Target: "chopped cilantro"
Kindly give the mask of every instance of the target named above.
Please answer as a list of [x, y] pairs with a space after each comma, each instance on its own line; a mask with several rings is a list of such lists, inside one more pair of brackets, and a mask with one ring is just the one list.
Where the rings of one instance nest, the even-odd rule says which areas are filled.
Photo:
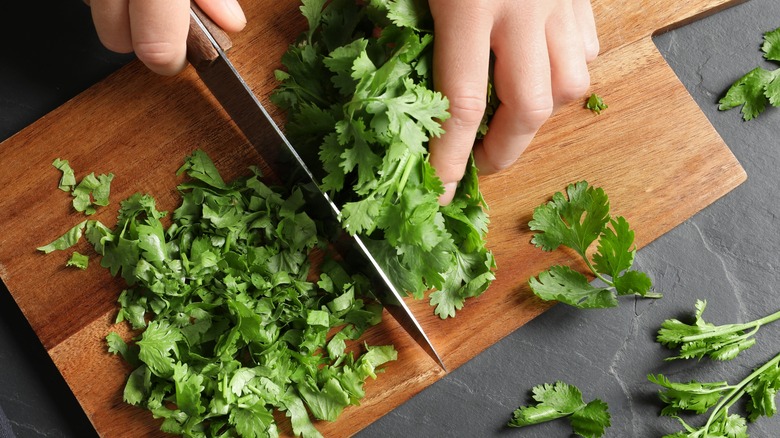
[[66, 266], [71, 267], [75, 267], [83, 270], [87, 270], [89, 260], [88, 256], [82, 254], [77, 251], [74, 251], [70, 258], [66, 263]]
[[330, 258], [319, 267], [319, 278], [313, 281], [308, 254], [316, 248], [326, 248], [326, 241], [319, 237], [317, 224], [302, 210], [304, 203], [299, 188], [285, 194], [263, 184], [258, 173], [226, 183], [207, 154], [196, 150], [179, 170], [190, 178], [179, 186], [182, 204], [173, 212], [167, 227], [162, 222], [167, 214], [156, 209], [154, 197], [137, 194], [120, 203], [117, 225], [113, 230], [93, 220], [80, 224], [71, 235], [85, 231], [87, 239], [101, 256], [101, 265], [125, 279], [129, 288], [120, 293], [117, 322], [127, 321], [138, 335], [126, 341], [114, 331], [106, 337], [108, 351], [120, 355], [133, 367], [124, 389], [124, 401], [147, 409], [161, 421], [161, 431], [186, 436], [278, 436], [274, 410], [286, 412], [296, 436], [321, 437], [311, 419], [335, 420], [347, 406], [360, 404], [366, 378], [375, 378], [379, 367], [397, 358], [393, 346], [354, 345], [367, 328], [381, 322], [382, 306], [363, 298], [370, 295], [367, 278], [351, 274]]
[[67, 160], [58, 158], [51, 164], [63, 173], [58, 186], [61, 190], [72, 193], [74, 198], [72, 202], [75, 210], [90, 215], [96, 213], [96, 206], [105, 206], [109, 205], [110, 186], [114, 176], [113, 174], [95, 176], [95, 174], [91, 173], [84, 177], [81, 182], [76, 182], [74, 171]]
[[608, 105], [604, 103], [603, 99], [598, 94], [592, 93], [587, 100], [585, 107], [595, 113], [600, 115], [602, 111], [608, 108]]

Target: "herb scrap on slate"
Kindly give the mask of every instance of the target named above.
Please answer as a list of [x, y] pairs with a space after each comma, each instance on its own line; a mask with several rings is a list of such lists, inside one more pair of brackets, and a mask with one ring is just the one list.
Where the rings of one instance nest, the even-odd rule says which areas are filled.
[[507, 425], [511, 427], [524, 427], [558, 419], [568, 417], [574, 433], [587, 438], [597, 438], [602, 436], [604, 432], [611, 424], [607, 404], [597, 398], [586, 404], [579, 389], [572, 385], [559, 381], [553, 384], [544, 384], [536, 386], [532, 389], [532, 398], [537, 404], [529, 406], [522, 406], [515, 410], [512, 418]]
[[747, 323], [718, 325], [707, 322], [702, 317], [707, 304], [706, 300], [697, 300], [696, 307], [695, 320], [693, 324], [688, 324], [675, 319], [666, 319], [657, 333], [657, 341], [670, 349], [679, 349], [679, 355], [667, 358], [667, 360], [696, 358], [700, 359], [706, 356], [716, 360], [732, 360], [742, 351], [746, 350], [756, 344], [753, 336], [762, 326], [780, 319], [780, 311]]
[[106, 336], [108, 351], [122, 356], [133, 368], [124, 387], [124, 401], [148, 409], [155, 418], [162, 419], [161, 430], [189, 437], [220, 436], [258, 437], [279, 435], [273, 411], [285, 412], [295, 434], [307, 437], [321, 436], [310, 419], [335, 420], [348, 405], [357, 405], [365, 394], [363, 382], [376, 376], [382, 365], [397, 358], [393, 346], [356, 345], [364, 330], [381, 321], [382, 306], [363, 297], [368, 296], [369, 281], [361, 275], [351, 275], [333, 259], [326, 259], [317, 274], [310, 269], [309, 252], [327, 246], [318, 236], [317, 225], [302, 209], [305, 201], [299, 188], [285, 195], [264, 184], [255, 168], [253, 175], [225, 183], [207, 155], [195, 150], [180, 169], [190, 177], [178, 187], [183, 200], [168, 221], [166, 213], [158, 211], [153, 197], [137, 193], [121, 203], [116, 226], [113, 230], [96, 221], [83, 222], [67, 235], [84, 234], [101, 258], [101, 266], [124, 278], [128, 288], [120, 293], [117, 323], [127, 321], [135, 336], [127, 342], [115, 331]]
[[[618, 306], [616, 295], [636, 295], [648, 298], [661, 298], [660, 294], [652, 292], [652, 281], [645, 273], [631, 269], [635, 258], [634, 233], [624, 217], [611, 218], [609, 214], [609, 200], [603, 189], [590, 186], [585, 180], [566, 187], [568, 198], [561, 192], [555, 193], [550, 201], [537, 207], [529, 224], [530, 229], [539, 232], [533, 235], [531, 243], [545, 251], [552, 251], [561, 246], [569, 247], [581, 256], [591, 271], [606, 286], [593, 286], [583, 274], [565, 266], [556, 265], [528, 280], [532, 291], [543, 300], [556, 300], [580, 308], [604, 308]], [[586, 250], [598, 239], [597, 250], [591, 262]]]
[[[728, 110], [740, 106], [743, 119], [749, 121], [759, 116], [769, 104], [775, 107], [780, 106], [780, 68], [773, 70], [768, 70], [761, 67], [757, 67], [733, 83], [719, 103], [719, 111]], [[780, 62], [780, 28], [764, 33], [764, 42], [761, 48], [764, 58], [769, 61]]]
[[[747, 421], [754, 422], [762, 416], [771, 417], [777, 412], [776, 396], [780, 386], [780, 355], [777, 355], [734, 386], [724, 382], [701, 383], [694, 381], [687, 383], [674, 383], [662, 375], [649, 375], [648, 380], [665, 388], [659, 392], [660, 399], [667, 405], [660, 414], [675, 417], [686, 430], [664, 436], [664, 438], [705, 438], [709, 437], [736, 438], [748, 438]], [[701, 415], [706, 412], [712, 409], [705, 424], [700, 427], [691, 426], [677, 415], [682, 411], [691, 411]], [[737, 414], [729, 414], [729, 410], [746, 394], [748, 399], [746, 404], [747, 418]]]
[[321, 186], [343, 207], [341, 220], [348, 232], [359, 235], [399, 287], [420, 300], [431, 289], [430, 300], [440, 318], [453, 317], [467, 299], [485, 291], [494, 278], [495, 261], [485, 242], [488, 221], [485, 202], [479, 189], [475, 165], [471, 161], [452, 203], [443, 208], [437, 203], [443, 187], [428, 159], [427, 143], [431, 138], [443, 134], [439, 121], [448, 118], [448, 99], [432, 89], [432, 20], [425, 1], [356, 2], [352, 0], [308, 0], [300, 8], [310, 27], [281, 59], [286, 70], [275, 72], [280, 83], [271, 100], [287, 112], [286, 134], [306, 158], [321, 161]]

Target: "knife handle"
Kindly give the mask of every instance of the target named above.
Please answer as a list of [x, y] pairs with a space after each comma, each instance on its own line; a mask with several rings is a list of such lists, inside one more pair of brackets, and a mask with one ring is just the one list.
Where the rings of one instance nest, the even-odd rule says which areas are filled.
[[[187, 59], [193, 67], [199, 70], [207, 66], [218, 57], [217, 51], [214, 47], [209, 36], [204, 33], [200, 26], [195, 22], [195, 18], [191, 16], [188, 36], [187, 39]], [[232, 42], [227, 34], [215, 23], [193, 2], [191, 2], [191, 10], [201, 21], [214, 39], [225, 52], [232, 47]]]

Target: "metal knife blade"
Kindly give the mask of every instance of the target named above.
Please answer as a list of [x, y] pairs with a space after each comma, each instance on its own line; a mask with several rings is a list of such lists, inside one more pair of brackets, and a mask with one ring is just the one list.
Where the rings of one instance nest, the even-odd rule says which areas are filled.
[[[188, 58], [202, 80], [227, 113], [269, 166], [278, 176], [289, 174], [292, 166], [303, 173], [306, 181], [316, 188], [314, 196], [338, 218], [341, 210], [320, 187], [312, 172], [227, 57], [217, 40], [223, 38], [213, 36], [214, 26], [202, 12], [193, 7], [191, 14], [190, 36], [188, 40]], [[426, 334], [387, 275], [360, 238], [356, 236], [350, 236], [342, 230], [367, 263], [366, 273], [372, 278], [377, 297], [388, 311], [425, 352], [446, 372], [446, 367]], [[204, 49], [212, 54], [206, 60], [202, 55]]]

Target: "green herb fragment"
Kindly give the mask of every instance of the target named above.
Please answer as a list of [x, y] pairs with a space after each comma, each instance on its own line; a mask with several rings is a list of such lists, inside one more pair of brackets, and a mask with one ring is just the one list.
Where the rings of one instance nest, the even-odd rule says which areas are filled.
[[376, 378], [379, 367], [397, 358], [393, 346], [355, 345], [365, 330], [381, 321], [382, 307], [370, 299], [369, 279], [348, 273], [342, 266], [328, 257], [315, 276], [309, 258], [310, 251], [328, 247], [316, 224], [302, 209], [304, 202], [300, 188], [285, 193], [265, 186], [255, 168], [250, 176], [225, 183], [208, 155], [196, 150], [179, 170], [190, 178], [178, 186], [183, 201], [172, 214], [167, 227], [161, 222], [168, 214], [157, 210], [154, 198], [137, 193], [121, 203], [116, 226], [113, 230], [95, 221], [86, 229], [87, 238], [101, 256], [101, 265], [124, 278], [129, 288], [120, 293], [117, 322], [126, 321], [140, 333], [127, 343], [113, 331], [105, 338], [110, 352], [120, 355], [136, 369], [129, 375], [124, 391], [124, 401], [145, 408], [162, 421], [161, 431], [186, 436], [277, 436], [279, 432], [273, 411], [286, 412], [295, 435], [321, 437], [311, 419], [335, 420], [348, 405], [357, 405], [365, 394], [363, 387], [367, 378]]
[[72, 247], [76, 245], [82, 236], [88, 221], [83, 221], [70, 229], [63, 235], [47, 245], [36, 248], [37, 250], [48, 254], [56, 250], [64, 250]]
[[[780, 69], [768, 70], [758, 67], [749, 72], [739, 79], [727, 90], [726, 94], [719, 102], [719, 110], [726, 110], [741, 106], [741, 112], [745, 121], [752, 120], [765, 111], [767, 105], [780, 106]], [[764, 33], [764, 42], [761, 49], [764, 53], [764, 58], [770, 61], [780, 61], [780, 28]]]
[[602, 437], [606, 428], [611, 425], [607, 404], [600, 400], [596, 399], [586, 404], [579, 389], [572, 385], [559, 381], [554, 384], [546, 384], [535, 386], [532, 390], [532, 397], [536, 404], [531, 406], [522, 406], [515, 410], [511, 421], [507, 425], [511, 427], [524, 427], [558, 419], [568, 417], [574, 433], [583, 437], [590, 438]]
[[608, 105], [604, 103], [603, 99], [598, 94], [592, 93], [587, 100], [585, 106], [586, 108], [599, 115], [600, 115], [602, 111], [608, 108]]
[[707, 304], [705, 300], [697, 300], [696, 307], [695, 320], [693, 324], [688, 324], [675, 319], [665, 320], [658, 332], [657, 341], [670, 349], [679, 349], [679, 355], [665, 359], [668, 360], [696, 358], [700, 359], [706, 356], [716, 360], [732, 360], [741, 352], [751, 347], [755, 344], [754, 334], [764, 325], [780, 319], [780, 311], [753, 321], [741, 324], [729, 324], [717, 326], [704, 320], [702, 316]]
[[64, 191], [69, 192], [76, 186], [76, 180], [75, 175], [73, 170], [70, 166], [68, 161], [58, 158], [51, 164], [56, 168], [62, 172], [62, 175], [58, 186], [60, 190]]
[[62, 176], [59, 183], [59, 188], [64, 191], [71, 192], [74, 198], [72, 202], [75, 210], [90, 215], [96, 213], [96, 206], [105, 206], [109, 205], [110, 186], [114, 176], [113, 174], [103, 175], [96, 176], [93, 172], [84, 177], [81, 182], [76, 182], [75, 174], [68, 161], [58, 158], [51, 164], [62, 172]]
[[66, 263], [66, 266], [71, 267], [75, 267], [84, 270], [88, 268], [89, 257], [78, 252], [74, 251], [70, 258]]
[[[619, 217], [612, 219], [609, 214], [609, 199], [602, 189], [589, 186], [587, 182], [582, 181], [568, 186], [566, 190], [569, 199], [561, 192], [554, 193], [551, 201], [536, 208], [529, 226], [531, 230], [540, 232], [533, 235], [531, 243], [545, 251], [552, 251], [561, 246], [569, 247], [581, 256], [593, 274], [604, 283], [604, 287], [593, 286], [583, 274], [565, 266], [554, 266], [529, 280], [530, 287], [537, 296], [546, 301], [555, 300], [580, 308], [604, 308], [618, 306], [616, 295], [636, 295], [648, 298], [661, 298], [660, 294], [651, 292], [653, 282], [645, 273], [631, 269], [635, 255], [634, 234], [625, 218]], [[597, 250], [591, 261], [586, 251], [598, 239]]]
[[[494, 279], [495, 260], [486, 247], [487, 218], [485, 202], [479, 190], [476, 169], [471, 161], [452, 203], [444, 208], [437, 201], [444, 189], [428, 159], [428, 140], [443, 133], [439, 122], [448, 118], [448, 100], [432, 87], [432, 20], [426, 3], [414, 0], [357, 2], [346, 0], [330, 1], [304, 1], [301, 10], [309, 25], [297, 44], [290, 47], [281, 60], [286, 69], [275, 73], [281, 83], [272, 96], [272, 101], [288, 112], [286, 132], [306, 159], [322, 163], [317, 173], [325, 190], [342, 206], [341, 221], [349, 233], [359, 235], [401, 289], [420, 299], [431, 289], [430, 299], [436, 314], [443, 318], [454, 316], [468, 298], [481, 294]], [[486, 116], [498, 102], [492, 97]], [[487, 124], [486, 118], [480, 131], [484, 134]], [[495, 98], [491, 87], [485, 92]]]
[[[673, 383], [662, 375], [648, 376], [650, 381], [667, 389], [659, 392], [661, 400], [668, 405], [662, 411], [662, 415], [674, 415], [686, 430], [674, 434], [666, 435], [665, 438], [748, 438], [747, 421], [753, 422], [762, 416], [771, 417], [777, 412], [776, 396], [780, 386], [780, 354], [756, 369], [747, 377], [735, 385], [729, 385], [725, 382], [701, 383], [693, 381], [688, 383]], [[693, 427], [677, 416], [682, 411], [691, 411], [702, 414], [712, 409], [705, 424], [699, 428]], [[737, 414], [729, 414], [729, 409], [745, 395], [749, 397], [746, 404], [747, 418]]]

